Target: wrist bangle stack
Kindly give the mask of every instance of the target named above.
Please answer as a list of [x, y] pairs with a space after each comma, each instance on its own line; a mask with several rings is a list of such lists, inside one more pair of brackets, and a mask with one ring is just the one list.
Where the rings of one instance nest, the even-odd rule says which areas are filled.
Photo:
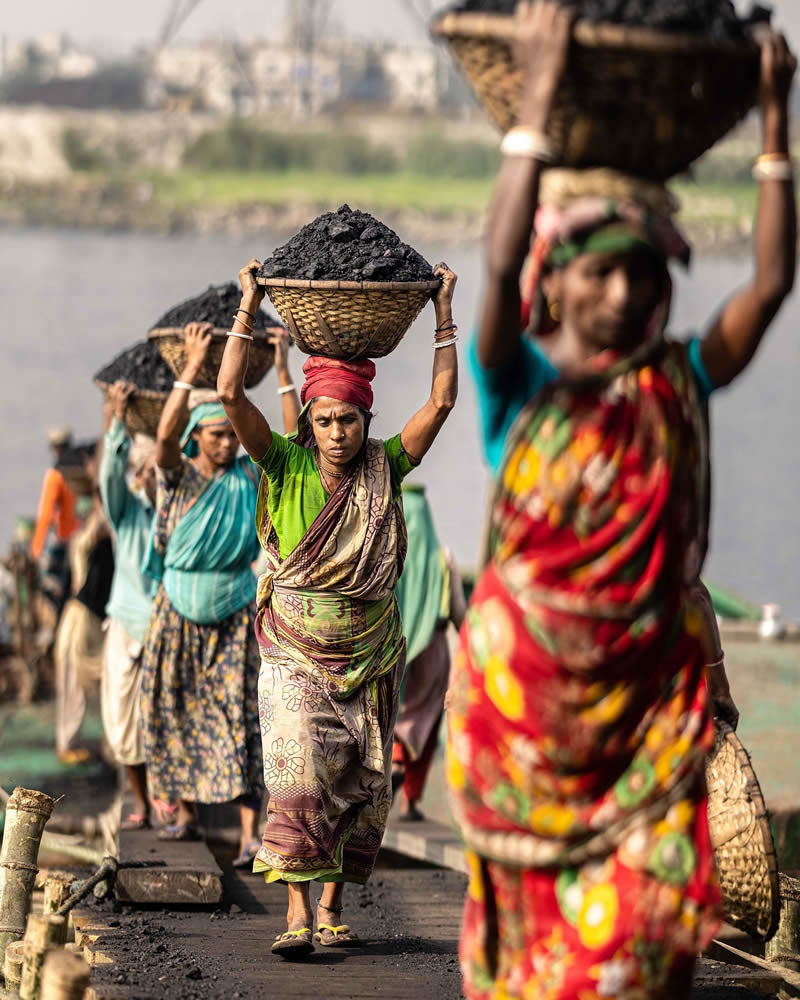
[[455, 335], [450, 338], [446, 340], [442, 341], [438, 341], [434, 340], [433, 345], [435, 350], [455, 345], [458, 341], [459, 337]]
[[228, 331], [226, 336], [241, 339], [246, 341], [253, 342], [255, 338], [252, 335], [244, 333], [239, 333], [232, 331]]
[[278, 388], [276, 393], [280, 396], [284, 395], [297, 389], [294, 383], [289, 384]]
[[515, 126], [506, 133], [501, 142], [501, 153], [505, 156], [532, 159], [537, 160], [544, 164], [553, 164], [557, 158], [555, 147], [551, 141], [544, 133], [525, 126]]
[[760, 182], [767, 181], [791, 182], [794, 178], [794, 168], [789, 154], [783, 153], [774, 153], [772, 154], [764, 154], [757, 159], [752, 172], [755, 180]]
[[237, 312], [233, 314], [234, 321], [245, 327], [245, 328], [249, 333], [253, 333], [253, 326], [242, 320], [238, 318], [238, 312], [244, 310], [237, 310]]
[[188, 391], [193, 391], [196, 387], [190, 383], [184, 381], [176, 380], [173, 384], [173, 388], [176, 389]]

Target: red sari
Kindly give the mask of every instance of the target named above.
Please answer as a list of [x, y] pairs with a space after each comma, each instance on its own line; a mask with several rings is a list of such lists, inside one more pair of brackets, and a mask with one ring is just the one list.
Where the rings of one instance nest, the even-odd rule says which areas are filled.
[[707, 467], [705, 423], [684, 346], [659, 340], [625, 361], [602, 355], [591, 375], [551, 385], [524, 410], [511, 434], [493, 513], [490, 564], [476, 587], [454, 666], [449, 711], [448, 776], [454, 810], [464, 836], [472, 871], [460, 951], [468, 999], [569, 1000], [676, 998], [688, 993], [695, 957], [716, 928], [719, 896], [707, 826], [703, 761], [713, 735], [703, 674], [701, 620], [688, 602], [687, 589], [698, 576], [705, 548]]

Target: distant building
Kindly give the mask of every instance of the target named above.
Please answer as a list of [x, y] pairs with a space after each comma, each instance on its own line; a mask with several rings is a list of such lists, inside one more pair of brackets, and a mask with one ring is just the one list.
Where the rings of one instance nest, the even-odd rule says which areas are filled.
[[425, 48], [391, 48], [384, 52], [382, 60], [385, 74], [390, 86], [390, 104], [399, 110], [433, 112], [438, 108], [440, 101], [440, 57], [436, 50], [429, 46]]

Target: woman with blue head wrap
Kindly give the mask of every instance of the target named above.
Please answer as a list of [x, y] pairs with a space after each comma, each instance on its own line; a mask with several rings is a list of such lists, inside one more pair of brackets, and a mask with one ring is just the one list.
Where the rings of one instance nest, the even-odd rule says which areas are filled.
[[245, 865], [258, 846], [257, 825], [263, 789], [257, 686], [260, 660], [254, 629], [256, 580], [251, 567], [260, 550], [254, 521], [259, 478], [248, 459], [237, 457], [239, 442], [221, 404], [213, 393], [190, 392], [210, 346], [209, 325], [196, 323], [186, 326], [186, 365], [164, 408], [157, 436], [158, 495], [155, 522], [145, 569], [159, 584], [143, 656], [142, 710], [148, 775], [154, 799], [179, 803], [176, 821], [161, 832], [162, 839], [198, 839], [196, 804], [238, 800], [241, 808], [241, 857]]

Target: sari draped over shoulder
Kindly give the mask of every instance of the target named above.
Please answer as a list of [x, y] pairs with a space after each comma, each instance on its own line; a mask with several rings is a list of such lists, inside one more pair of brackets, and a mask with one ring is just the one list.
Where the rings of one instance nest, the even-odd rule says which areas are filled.
[[256, 521], [269, 566], [259, 582], [257, 629], [261, 651], [260, 709], [266, 785], [270, 794], [267, 827], [253, 870], [265, 872], [267, 879], [365, 881], [374, 865], [391, 803], [389, 776], [392, 730], [405, 657], [405, 644], [394, 591], [405, 558], [406, 536], [401, 497], [393, 495], [390, 471], [383, 443], [369, 440], [359, 464], [344, 478], [293, 552], [281, 561], [278, 540], [267, 510], [267, 478], [263, 477]]
[[227, 802], [241, 797], [256, 809], [263, 793], [257, 683], [260, 662], [255, 634], [255, 576], [250, 568], [259, 551], [254, 521], [258, 483], [248, 460], [239, 460], [209, 481], [186, 457], [176, 469], [158, 471], [157, 509], [144, 571], [160, 582], [142, 656], [142, 725], [149, 786], [154, 797], [208, 803]]
[[394, 590], [405, 559], [407, 541], [401, 500], [393, 497], [387, 459], [381, 441], [368, 441], [363, 462], [343, 480], [300, 543], [282, 562], [266, 505], [267, 479], [262, 479], [256, 518], [269, 567], [259, 580], [257, 596], [259, 620], [264, 631], [317, 671], [334, 699], [347, 699], [363, 685], [374, 681], [397, 665], [405, 650]]
[[[702, 947], [716, 925], [717, 890], [707, 826], [703, 760], [713, 737], [704, 678], [700, 620], [687, 595], [701, 568], [707, 536], [707, 429], [684, 345], [658, 338], [625, 362], [606, 355], [590, 375], [550, 385], [523, 410], [510, 436], [491, 517], [490, 563], [478, 582], [462, 632], [451, 684], [447, 765], [452, 804], [474, 866], [461, 949], [469, 998], [522, 995], [526, 982], [550, 980], [553, 1000], [576, 996], [607, 959], [629, 962], [630, 997], [680, 996], [665, 981]], [[638, 943], [656, 948], [664, 981], [660, 988], [634, 953]], [[489, 906], [511, 913], [522, 906], [529, 924], [509, 921], [490, 934]]]
[[222, 621], [252, 602], [255, 579], [251, 566], [259, 552], [258, 538], [253, 529], [256, 507], [256, 481], [249, 462], [240, 460], [211, 479], [206, 479], [184, 458], [179, 481], [171, 495], [158, 504], [158, 511], [144, 568], [148, 575], [162, 584], [176, 611], [185, 618], [199, 624], [210, 624]]

